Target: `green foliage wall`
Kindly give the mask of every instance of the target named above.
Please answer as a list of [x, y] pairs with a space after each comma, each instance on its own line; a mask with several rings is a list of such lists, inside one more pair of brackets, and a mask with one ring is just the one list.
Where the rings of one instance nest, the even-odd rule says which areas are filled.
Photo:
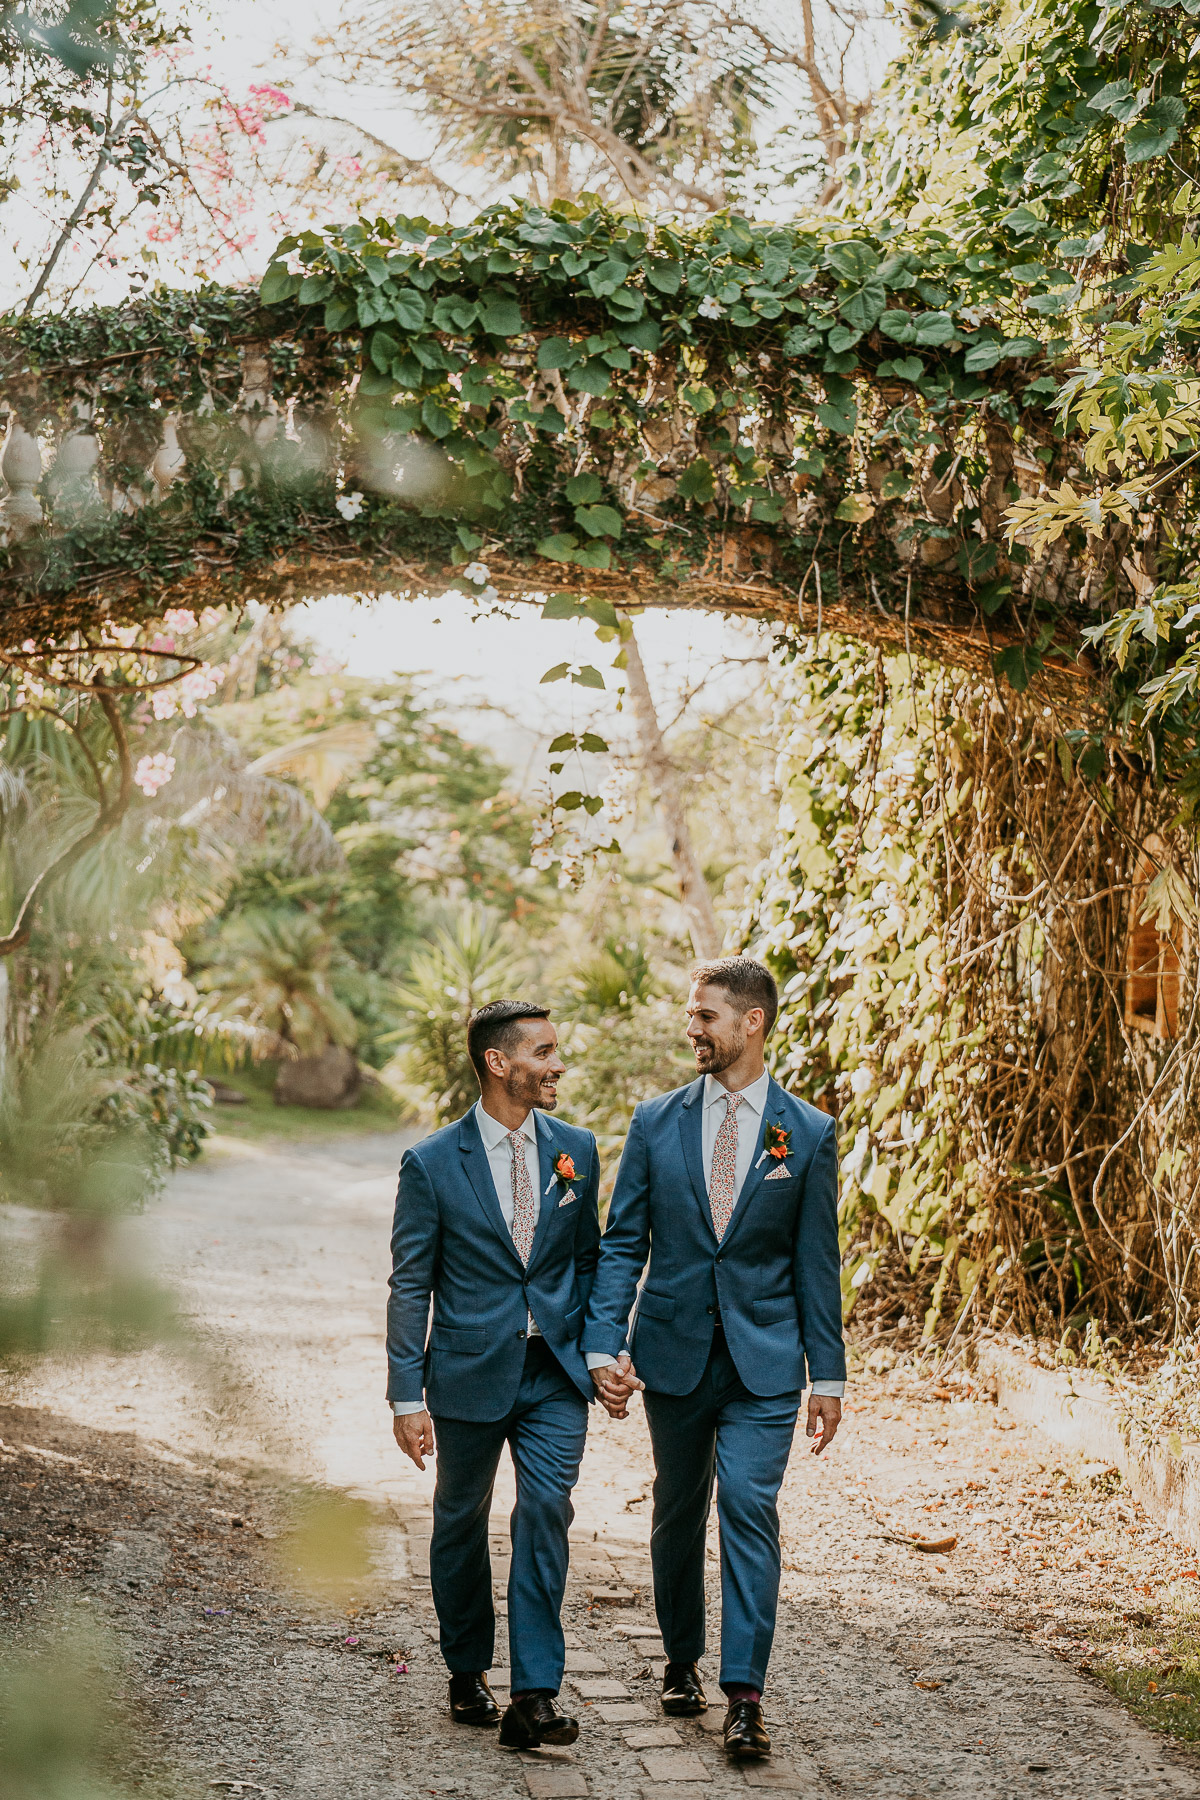
[[775, 968], [784, 996], [773, 1056], [779, 1080], [839, 1116], [846, 1308], [936, 1334], [960, 1319], [1060, 1334], [1089, 1324], [1161, 1329], [1196, 1305], [1196, 1120], [1188, 1092], [1195, 1042], [1194, 998], [1182, 1006], [1179, 1039], [1158, 1044], [1126, 1026], [1122, 974], [1141, 837], [1165, 821], [1154, 787], [1111, 753], [1103, 771], [1107, 808], [1075, 768], [1072, 740], [1051, 713], [933, 664], [870, 655], [843, 639], [796, 639], [778, 668], [780, 829], [743, 930]]

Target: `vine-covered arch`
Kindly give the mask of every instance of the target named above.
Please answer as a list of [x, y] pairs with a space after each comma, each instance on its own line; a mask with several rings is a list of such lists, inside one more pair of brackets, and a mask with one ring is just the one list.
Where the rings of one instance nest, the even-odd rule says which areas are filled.
[[[423, 220], [362, 223], [286, 241], [256, 296], [230, 291], [164, 296], [131, 307], [21, 325], [6, 336], [8, 543], [0, 563], [0, 595], [34, 633], [76, 628], [98, 612], [131, 620], [202, 592], [280, 602], [313, 592], [446, 586], [502, 596], [583, 586], [621, 603], [704, 606], [825, 623], [976, 662], [1024, 635], [1004, 613], [1017, 561], [1003, 539], [1004, 509], [1023, 484], [1040, 480], [1069, 450], [1052, 435], [1053, 359], [1066, 345], [971, 322], [974, 294], [938, 235], [872, 230], [824, 220], [801, 226], [757, 226], [732, 216], [689, 229], [647, 226], [593, 207], [498, 208], [441, 236]], [[1062, 567], [1019, 568], [1017, 590], [1060, 611], [1077, 598]]]

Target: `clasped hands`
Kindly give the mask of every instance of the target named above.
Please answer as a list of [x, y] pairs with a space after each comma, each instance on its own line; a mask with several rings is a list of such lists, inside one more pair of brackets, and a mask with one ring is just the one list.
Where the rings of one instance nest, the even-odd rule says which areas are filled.
[[[616, 1365], [592, 1369], [591, 1374], [600, 1402], [612, 1418], [622, 1419], [628, 1416], [628, 1400], [636, 1390], [644, 1390], [645, 1383], [638, 1377], [629, 1354], [621, 1353]], [[842, 1403], [840, 1398], [824, 1395], [810, 1395], [807, 1408], [806, 1435], [812, 1442], [812, 1453], [819, 1456], [831, 1443], [837, 1431], [842, 1415]]]
[[621, 1419], [628, 1416], [628, 1401], [634, 1392], [644, 1389], [644, 1382], [638, 1377], [628, 1353], [622, 1352], [618, 1358], [616, 1366], [607, 1366], [593, 1369], [591, 1375], [600, 1402], [611, 1417]]

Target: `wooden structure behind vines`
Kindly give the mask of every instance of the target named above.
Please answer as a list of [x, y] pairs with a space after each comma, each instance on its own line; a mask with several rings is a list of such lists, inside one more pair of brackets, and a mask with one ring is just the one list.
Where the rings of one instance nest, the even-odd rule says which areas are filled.
[[[1193, 1322], [1200, 1299], [1200, 1230], [1194, 1078], [1199, 1047], [1194, 940], [1175, 908], [1196, 878], [1190, 838], [1169, 830], [1169, 805], [1132, 757], [1099, 793], [1074, 777], [1070, 737], [1051, 707], [1030, 704], [950, 669], [831, 640], [803, 643], [779, 671], [781, 830], [742, 935], [770, 956], [784, 989], [775, 1065], [789, 1086], [840, 1117], [849, 1305], [864, 1319], [938, 1334], [999, 1323], [1042, 1333], [1130, 1330], [1170, 1333]], [[1148, 1006], [1149, 981], [1156, 1028], [1144, 1029], [1135, 1008]]]

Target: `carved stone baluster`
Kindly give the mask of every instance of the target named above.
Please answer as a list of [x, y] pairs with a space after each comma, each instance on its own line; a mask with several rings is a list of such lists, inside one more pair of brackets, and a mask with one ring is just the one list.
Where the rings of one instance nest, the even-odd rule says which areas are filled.
[[172, 484], [182, 472], [186, 462], [186, 457], [178, 437], [179, 415], [173, 412], [164, 419], [161, 441], [150, 464], [148, 471], [154, 480], [156, 500], [162, 502]]
[[62, 438], [49, 480], [53, 512], [57, 518], [95, 509], [100, 502], [95, 473], [100, 460], [100, 446], [93, 426], [94, 404], [86, 398], [80, 398], [71, 403], [72, 425]]
[[227, 493], [233, 493], [245, 486], [260, 462], [263, 453], [275, 438], [283, 421], [281, 410], [272, 393], [272, 371], [268, 345], [256, 344], [245, 347], [242, 355], [243, 377], [239, 421], [241, 428], [253, 448], [245, 463], [236, 463], [230, 468], [226, 483]]
[[42, 478], [42, 463], [40, 446], [35, 435], [14, 418], [10, 428], [0, 467], [9, 491], [2, 508], [3, 518], [11, 536], [18, 540], [28, 535], [43, 522], [43, 510], [34, 490]]

